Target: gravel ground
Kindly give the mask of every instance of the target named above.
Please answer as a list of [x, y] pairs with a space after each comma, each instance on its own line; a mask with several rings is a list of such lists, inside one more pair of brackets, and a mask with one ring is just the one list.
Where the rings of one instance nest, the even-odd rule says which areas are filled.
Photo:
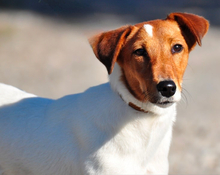
[[[96, 20], [88, 19], [79, 23], [66, 23], [61, 20], [57, 20], [26, 12], [0, 12], [0, 82], [12, 85], [29, 92], [45, 97], [54, 98], [58, 98], [65, 95], [84, 91], [87, 88], [107, 81], [107, 73], [104, 67], [95, 57], [87, 41], [87, 36], [92, 32], [100, 30], [113, 29], [125, 24], [125, 21], [114, 16], [106, 16], [102, 19], [99, 14]], [[189, 66], [184, 77], [184, 83], [183, 100], [179, 103], [178, 108], [177, 122], [175, 123], [170, 154], [170, 174], [220, 174], [220, 115], [218, 111], [220, 106], [220, 67], [219, 69], [220, 61], [219, 57], [220, 51], [219, 45], [220, 41], [220, 30], [212, 26], [204, 39], [202, 48], [198, 47], [190, 54]]]

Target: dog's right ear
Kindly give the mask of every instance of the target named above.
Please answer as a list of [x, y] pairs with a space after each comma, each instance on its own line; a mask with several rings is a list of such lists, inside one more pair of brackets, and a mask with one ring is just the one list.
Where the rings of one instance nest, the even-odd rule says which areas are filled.
[[125, 42], [127, 37], [130, 33], [132, 29], [132, 26], [127, 26], [114, 30], [106, 32], [96, 35], [89, 39], [89, 42], [92, 48], [94, 53], [99, 60], [106, 66], [109, 75], [110, 74], [111, 74], [113, 70], [115, 62], [117, 61], [117, 57], [119, 56], [120, 51], [122, 48]]

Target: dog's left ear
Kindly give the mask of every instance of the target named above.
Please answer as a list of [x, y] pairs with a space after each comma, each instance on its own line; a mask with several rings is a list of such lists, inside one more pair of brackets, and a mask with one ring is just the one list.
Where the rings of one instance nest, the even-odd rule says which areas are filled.
[[167, 16], [167, 19], [175, 20], [178, 24], [182, 32], [182, 34], [184, 37], [189, 48], [189, 52], [196, 44], [196, 41], [201, 47], [201, 40], [206, 33], [207, 33], [209, 26], [209, 22], [204, 18], [203, 17], [192, 14], [184, 13], [172, 13]]
[[132, 26], [126, 26], [118, 29], [106, 32], [96, 35], [89, 39], [89, 42], [97, 58], [106, 66], [109, 75], [110, 74], [111, 74], [113, 70], [115, 62], [116, 62], [120, 52], [124, 44], [127, 37], [130, 33], [132, 29]]

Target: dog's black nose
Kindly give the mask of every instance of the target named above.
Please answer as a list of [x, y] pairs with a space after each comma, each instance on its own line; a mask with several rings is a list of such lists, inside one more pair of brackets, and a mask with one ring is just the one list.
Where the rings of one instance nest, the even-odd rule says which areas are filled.
[[168, 81], [161, 81], [158, 85], [157, 83], [157, 88], [158, 92], [160, 92], [162, 96], [169, 97], [173, 96], [175, 94], [176, 90], [176, 86], [174, 82], [170, 80]]

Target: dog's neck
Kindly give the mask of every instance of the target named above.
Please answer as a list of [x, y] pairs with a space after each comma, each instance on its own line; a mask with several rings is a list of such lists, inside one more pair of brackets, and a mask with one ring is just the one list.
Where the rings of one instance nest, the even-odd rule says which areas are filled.
[[112, 73], [109, 77], [109, 81], [112, 89], [119, 94], [119, 95], [127, 105], [128, 105], [135, 110], [145, 113], [152, 113], [156, 114], [161, 115], [172, 108], [175, 110], [176, 106], [176, 104], [173, 104], [172, 106], [165, 108], [163, 108], [149, 102], [142, 102], [135, 98], [129, 91], [121, 79], [122, 73], [121, 67], [116, 63], [115, 64], [114, 69]]

